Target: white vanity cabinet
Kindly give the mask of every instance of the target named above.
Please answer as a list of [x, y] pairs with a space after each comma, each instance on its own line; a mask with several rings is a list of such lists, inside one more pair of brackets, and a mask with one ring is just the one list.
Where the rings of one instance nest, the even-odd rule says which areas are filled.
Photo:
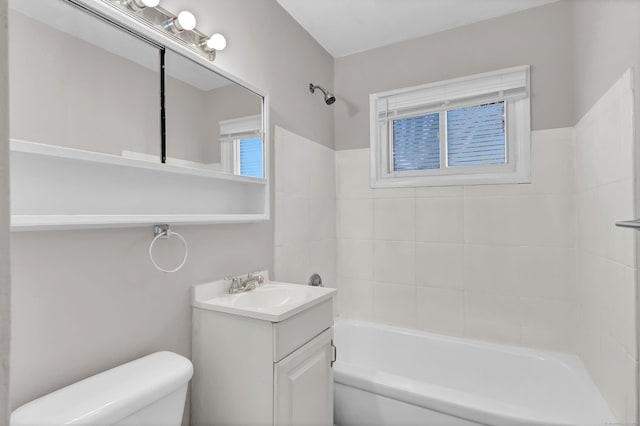
[[332, 363], [335, 354], [333, 344], [333, 290], [328, 290], [318, 303], [302, 307], [291, 315], [277, 322], [262, 318], [255, 318], [233, 313], [216, 311], [205, 302], [193, 303], [193, 354], [194, 374], [191, 391], [191, 424], [199, 426], [212, 425], [233, 425], [324, 426], [333, 425], [333, 378]]

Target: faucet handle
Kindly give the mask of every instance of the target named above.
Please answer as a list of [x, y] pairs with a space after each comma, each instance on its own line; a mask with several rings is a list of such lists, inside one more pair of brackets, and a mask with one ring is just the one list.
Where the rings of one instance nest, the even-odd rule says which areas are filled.
[[238, 277], [232, 277], [230, 278], [231, 282], [228, 292], [230, 293], [228, 294], [233, 294], [237, 293], [240, 286], [240, 281]]
[[256, 280], [257, 282], [257, 284], [263, 284], [264, 282], [264, 277], [260, 272], [262, 271], [255, 271], [250, 273], [250, 277]]

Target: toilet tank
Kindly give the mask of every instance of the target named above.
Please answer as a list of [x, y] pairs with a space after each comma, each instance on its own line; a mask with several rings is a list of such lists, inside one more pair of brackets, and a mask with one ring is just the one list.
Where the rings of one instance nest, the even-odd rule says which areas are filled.
[[183, 356], [170, 352], [157, 352], [90, 377], [32, 401], [16, 409], [11, 416], [10, 426], [93, 425], [128, 425], [180, 426], [182, 419], [188, 383], [194, 371], [191, 362]]

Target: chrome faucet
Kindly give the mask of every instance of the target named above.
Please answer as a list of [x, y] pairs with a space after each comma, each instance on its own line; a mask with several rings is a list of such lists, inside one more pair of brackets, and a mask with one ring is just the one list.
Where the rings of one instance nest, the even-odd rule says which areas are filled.
[[231, 285], [229, 289], [229, 294], [235, 294], [244, 292], [255, 289], [259, 286], [264, 283], [264, 278], [261, 274], [255, 275], [250, 272], [244, 280], [240, 277], [234, 277], [230, 278], [231, 282]]

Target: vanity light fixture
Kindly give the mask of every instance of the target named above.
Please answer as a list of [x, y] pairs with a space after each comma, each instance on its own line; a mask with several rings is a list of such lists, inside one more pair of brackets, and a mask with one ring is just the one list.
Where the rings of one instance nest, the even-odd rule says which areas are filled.
[[210, 61], [214, 61], [216, 56], [216, 51], [223, 50], [226, 46], [226, 38], [221, 34], [217, 33], [210, 36], [203, 33], [196, 28], [197, 20], [192, 12], [184, 10], [179, 12], [177, 16], [170, 12], [159, 6], [160, 0], [105, 0], [109, 3], [129, 14], [133, 14], [141, 21], [157, 30], [161, 30], [166, 35], [191, 49], [195, 50], [201, 54], [205, 55]]

